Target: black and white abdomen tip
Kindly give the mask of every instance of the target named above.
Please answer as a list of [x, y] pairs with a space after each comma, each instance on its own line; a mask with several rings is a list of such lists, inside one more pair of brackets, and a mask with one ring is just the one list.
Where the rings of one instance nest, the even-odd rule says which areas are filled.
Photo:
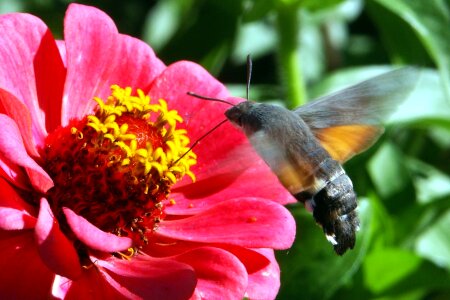
[[359, 220], [355, 210], [357, 206], [356, 198], [350, 178], [344, 172], [329, 182], [318, 192], [313, 197], [313, 215], [315, 219], [323, 228], [328, 240], [332, 243], [337, 254], [342, 255], [347, 249], [353, 249], [355, 244], [356, 232], [359, 228]]

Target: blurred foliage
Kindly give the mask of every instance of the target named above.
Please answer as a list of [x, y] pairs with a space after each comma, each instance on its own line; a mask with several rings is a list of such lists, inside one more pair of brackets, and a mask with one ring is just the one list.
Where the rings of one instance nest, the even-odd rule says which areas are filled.
[[[282, 284], [278, 299], [450, 299], [450, 55], [450, 6], [447, 0], [329, 0], [325, 1], [303, 0], [238, 0], [218, 1], [196, 0], [172, 0], [150, 1], [144, 0], [112, 1], [79, 1], [99, 7], [114, 19], [120, 31], [146, 40], [166, 63], [184, 59], [197, 61], [230, 87], [235, 96], [245, 96], [245, 56], [251, 52], [254, 63], [251, 97], [260, 101], [269, 101], [290, 106], [301, 101], [284, 100], [296, 90], [314, 97], [398, 66], [412, 63], [423, 68], [421, 79], [414, 91], [390, 121], [386, 133], [374, 147], [353, 159], [345, 166], [360, 198], [359, 208], [362, 224], [355, 249], [341, 257], [336, 256], [309, 214], [297, 204], [290, 208], [297, 220], [297, 240], [292, 249], [278, 253], [282, 274]], [[56, 36], [61, 37], [63, 15], [69, 1], [57, 0], [16, 1], [0, 1], [0, 12], [25, 11], [38, 15], [51, 27]]]

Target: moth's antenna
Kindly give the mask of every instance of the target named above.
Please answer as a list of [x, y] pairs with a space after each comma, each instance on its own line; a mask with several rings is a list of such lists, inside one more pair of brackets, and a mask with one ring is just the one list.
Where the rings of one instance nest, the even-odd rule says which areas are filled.
[[200, 95], [190, 91], [186, 93], [189, 95], [200, 99], [206, 100], [219, 102], [227, 104], [231, 106], [235, 106], [234, 104], [225, 100], [216, 98], [209, 97]]
[[[224, 119], [219, 123], [199, 138], [195, 141], [191, 147], [180, 157], [172, 164], [175, 164], [191, 151], [198, 143], [212, 132], [218, 128], [227, 121], [228, 121], [228, 119]], [[246, 92], [247, 102], [249, 99], [249, 91], [251, 78], [252, 68], [252, 62], [251, 57], [249, 54], [247, 57], [247, 73]], [[205, 100], [219, 102], [227, 104], [231, 106], [235, 106], [236, 105], [232, 103], [222, 99], [214, 98], [200, 95], [190, 91], [188, 91], [187, 94], [194, 97]]]
[[[223, 120], [211, 129], [204, 134], [194, 142], [190, 148], [180, 157], [174, 162], [171, 164], [173, 165], [175, 164], [191, 151], [198, 143], [206, 137], [212, 132], [218, 128], [227, 121], [229, 120], [227, 119], [225, 119]], [[208, 100], [212, 100], [210, 99], [205, 99]]]
[[247, 57], [247, 70], [246, 87], [246, 96], [248, 102], [249, 100], [249, 96], [250, 84], [252, 72], [252, 62], [250, 54]]

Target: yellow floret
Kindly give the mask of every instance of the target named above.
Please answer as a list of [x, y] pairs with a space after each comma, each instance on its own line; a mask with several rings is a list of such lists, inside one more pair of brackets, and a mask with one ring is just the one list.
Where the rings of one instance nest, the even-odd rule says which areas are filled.
[[[98, 105], [98, 109], [95, 115], [89, 115], [87, 125], [96, 131], [99, 135], [99, 141], [109, 140], [111, 147], [115, 147], [124, 154], [117, 156], [117, 162], [112, 159], [111, 164], [116, 163], [122, 167], [133, 168], [135, 176], [143, 175], [150, 176], [148, 182], [152, 176], [159, 176], [173, 184], [186, 175], [194, 181], [196, 176], [189, 170], [196, 162], [196, 155], [189, 148], [189, 140], [186, 129], [177, 129], [177, 125], [184, 121], [176, 110], [169, 110], [166, 101], [159, 99], [157, 104], [151, 104], [151, 98], [138, 88], [135, 95], [130, 87], [122, 88], [114, 84], [111, 88], [112, 93], [104, 103], [100, 98], [94, 98]], [[118, 125], [117, 119], [125, 114], [144, 120], [151, 126], [156, 128], [162, 139], [164, 146], [155, 148], [151, 143], [147, 143], [146, 148], [137, 148], [136, 135], [128, 132], [129, 128], [128, 124]], [[148, 189], [153, 191], [155, 187]]]

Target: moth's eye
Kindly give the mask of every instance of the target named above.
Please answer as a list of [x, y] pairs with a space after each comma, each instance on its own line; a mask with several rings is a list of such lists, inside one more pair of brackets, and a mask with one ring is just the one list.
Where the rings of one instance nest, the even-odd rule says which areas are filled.
[[231, 108], [225, 112], [226, 117], [232, 122], [240, 126], [241, 126], [242, 122], [242, 112], [236, 107], [232, 107], [234, 108]]

